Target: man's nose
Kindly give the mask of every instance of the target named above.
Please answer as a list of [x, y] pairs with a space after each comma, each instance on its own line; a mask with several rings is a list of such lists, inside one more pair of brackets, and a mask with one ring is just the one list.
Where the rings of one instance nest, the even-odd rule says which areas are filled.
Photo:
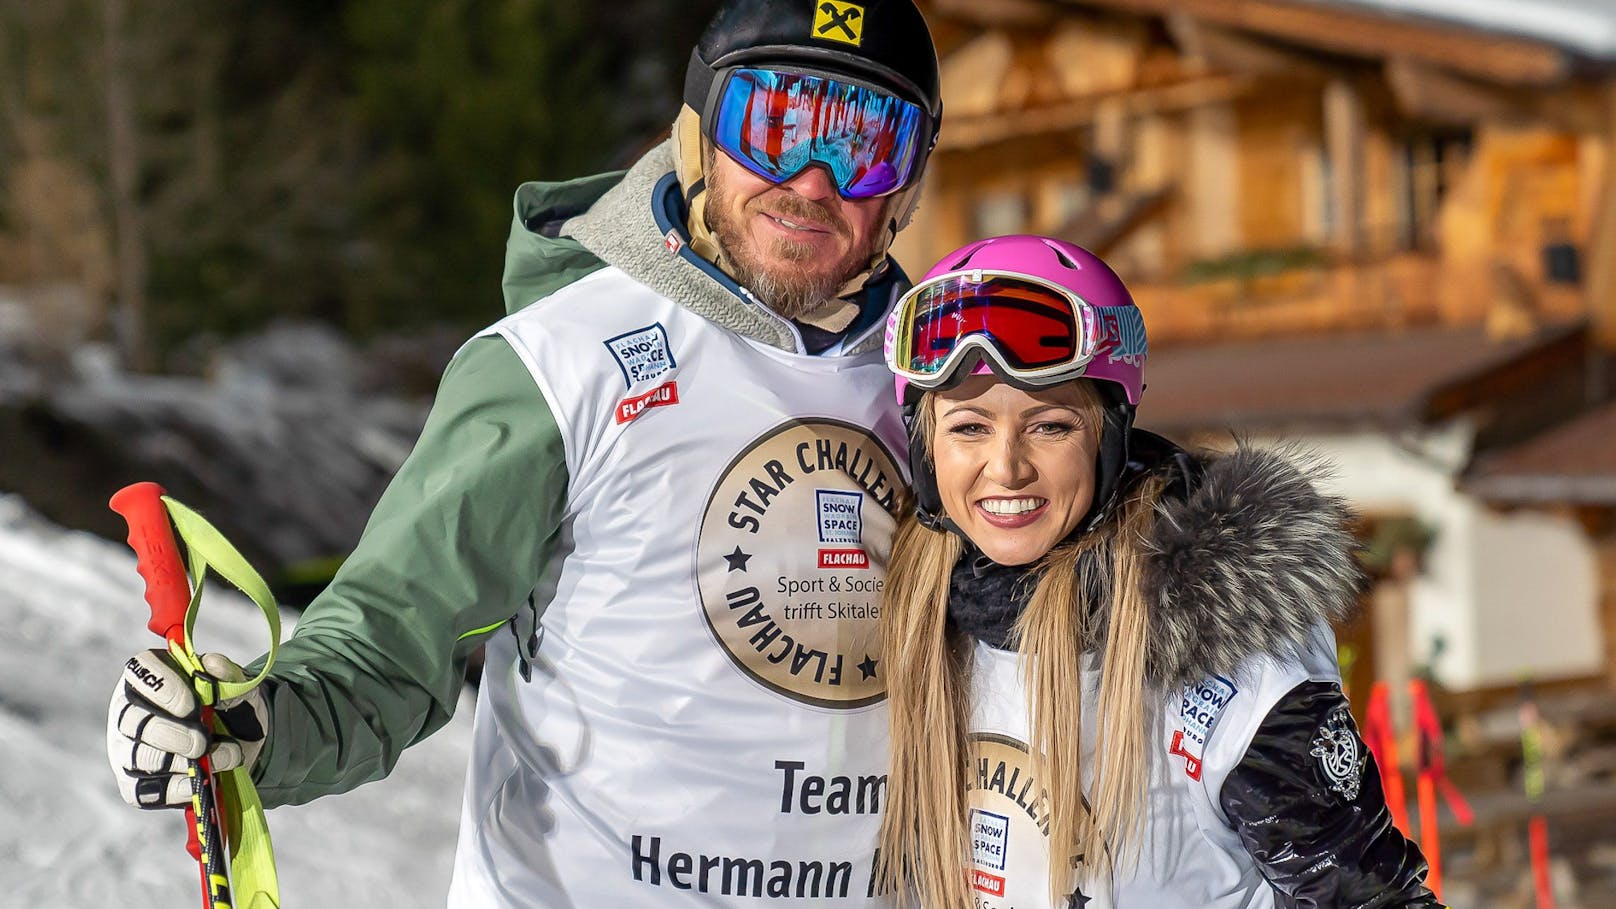
[[828, 167], [822, 164], [814, 163], [783, 183], [782, 186], [805, 198], [818, 201], [830, 199], [837, 196], [835, 180]]

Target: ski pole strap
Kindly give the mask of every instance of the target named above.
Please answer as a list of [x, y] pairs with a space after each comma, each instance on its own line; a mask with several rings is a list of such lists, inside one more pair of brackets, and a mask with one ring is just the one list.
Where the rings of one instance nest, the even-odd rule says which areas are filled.
[[1539, 715], [1534, 701], [1524, 700], [1519, 710], [1523, 763], [1523, 781], [1526, 797], [1534, 804], [1542, 799], [1545, 789], [1545, 777]]
[[[232, 544], [201, 515], [167, 495], [160, 497], [184, 547], [193, 591], [183, 624], [183, 643], [170, 640], [169, 651], [191, 672], [193, 685], [203, 705], [244, 695], [263, 681], [273, 665], [281, 636], [280, 611], [266, 583]], [[239, 682], [212, 679], [204, 671], [191, 637], [201, 600], [205, 576], [209, 568], [243, 592], [259, 607], [269, 627], [269, 649], [262, 668], [254, 678]], [[246, 909], [276, 909], [280, 904], [272, 847], [265, 812], [247, 767], [243, 766], [218, 774], [231, 876], [237, 905]], [[215, 731], [224, 731], [215, 717]]]
[[[185, 616], [183, 646], [171, 642], [170, 651], [195, 675], [194, 685], [204, 704], [213, 705], [215, 696], [222, 700], [241, 696], [260, 684], [272, 668], [279, 644], [281, 629], [279, 609], [266, 583], [232, 544], [201, 515], [166, 494], [161, 499], [186, 549], [193, 593]], [[269, 649], [264, 665], [256, 676], [243, 682], [207, 681], [193, 644], [192, 633], [200, 605], [206, 572], [209, 568], [245, 594], [257, 605], [267, 621], [269, 632]]]
[[[1522, 684], [1518, 715], [1520, 724], [1523, 762], [1523, 783], [1528, 801], [1536, 810], [1546, 790], [1541, 730], [1542, 719], [1534, 699], [1532, 685], [1528, 682]], [[1547, 825], [1544, 814], [1536, 813], [1529, 820], [1530, 853], [1537, 909], [1555, 909]]]

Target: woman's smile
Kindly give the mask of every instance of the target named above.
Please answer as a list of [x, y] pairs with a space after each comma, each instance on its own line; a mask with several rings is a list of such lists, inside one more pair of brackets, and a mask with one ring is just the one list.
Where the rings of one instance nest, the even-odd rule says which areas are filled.
[[978, 501], [977, 506], [983, 513], [982, 518], [995, 526], [1007, 528], [1017, 528], [1026, 526], [1039, 519], [1048, 506], [1048, 500], [1040, 497], [1019, 497], [1015, 498], [985, 498]]

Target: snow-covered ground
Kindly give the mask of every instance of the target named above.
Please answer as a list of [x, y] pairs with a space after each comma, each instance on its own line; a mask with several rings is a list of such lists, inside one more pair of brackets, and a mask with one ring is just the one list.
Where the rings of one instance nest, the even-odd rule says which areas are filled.
[[[177, 811], [145, 812], [126, 807], [119, 797], [105, 757], [104, 727], [108, 698], [128, 654], [156, 640], [144, 627], [147, 615], [132, 554], [124, 546], [51, 526], [15, 497], [0, 495], [0, 905], [22, 907], [97, 905], [136, 908], [197, 906], [199, 892], [194, 864], [184, 849], [184, 816]], [[269, 813], [284, 905], [292, 909], [368, 906], [411, 907], [442, 906], [448, 883], [470, 730], [471, 700], [468, 694], [450, 727], [405, 754], [392, 777], [351, 793]], [[195, 636], [199, 649], [221, 651], [244, 662], [265, 650], [266, 628], [255, 606], [220, 582], [211, 589]]]

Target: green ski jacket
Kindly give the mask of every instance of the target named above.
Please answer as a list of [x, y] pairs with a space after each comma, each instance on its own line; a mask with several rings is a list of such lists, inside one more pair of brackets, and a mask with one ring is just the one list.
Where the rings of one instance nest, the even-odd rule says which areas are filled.
[[[266, 807], [304, 802], [387, 776], [404, 750], [449, 721], [461, 691], [468, 657], [486, 635], [501, 628], [523, 605], [552, 549], [561, 519], [567, 480], [561, 437], [531, 377], [507, 343], [494, 337], [469, 342], [448, 366], [420, 439], [375, 508], [358, 545], [282, 646], [268, 688], [271, 734], [253, 772]], [[549, 227], [584, 211], [622, 178], [612, 173], [556, 184], [525, 183], [517, 192], [503, 284], [506, 312], [513, 312], [604, 266], [599, 257]], [[512, 489], [538, 490], [539, 497], [512, 495]]]

